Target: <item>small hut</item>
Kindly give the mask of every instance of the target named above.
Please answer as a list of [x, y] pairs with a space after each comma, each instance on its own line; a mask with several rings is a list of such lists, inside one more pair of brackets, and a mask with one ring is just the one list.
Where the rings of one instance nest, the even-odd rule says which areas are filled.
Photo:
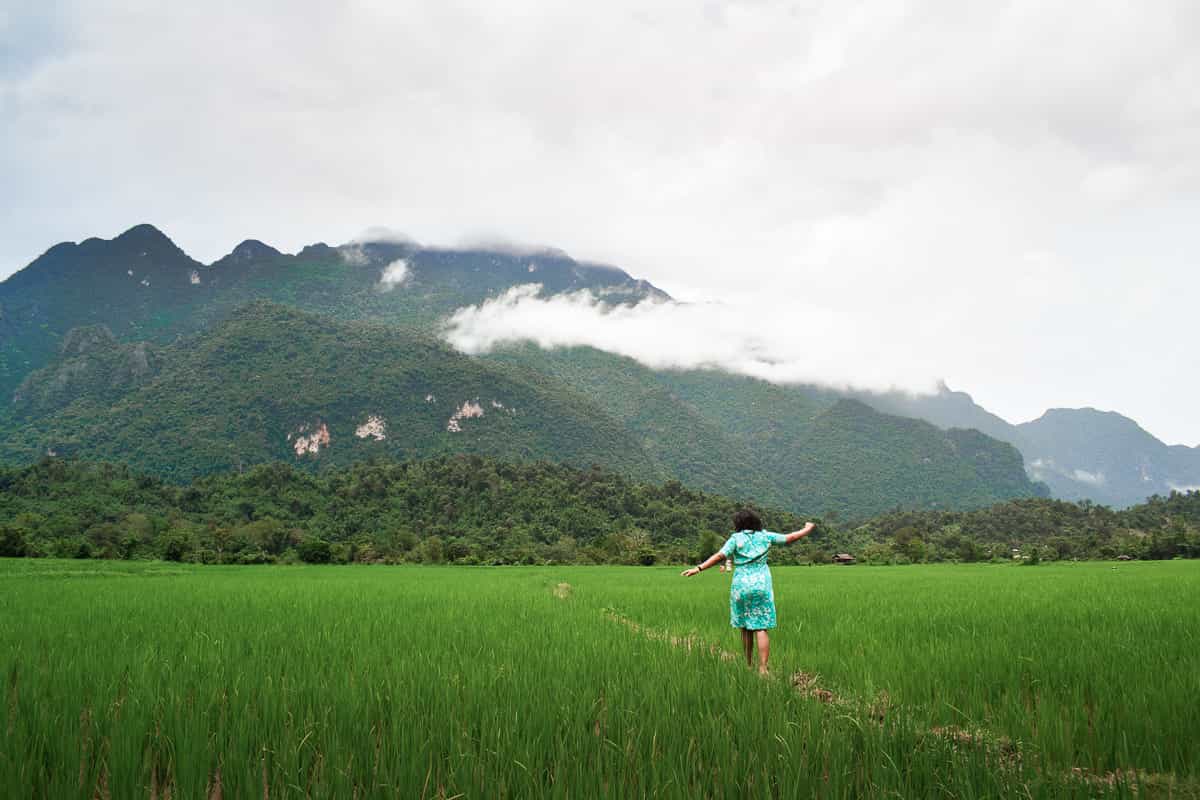
[[834, 556], [832, 560], [835, 564], [851, 565], [855, 563], [855, 558], [851, 555], [847, 553], [839, 553]]
[[1118, 556], [1116, 560], [1121, 561], [1129, 561], [1133, 560], [1132, 557], [1126, 554], [1122, 554]]

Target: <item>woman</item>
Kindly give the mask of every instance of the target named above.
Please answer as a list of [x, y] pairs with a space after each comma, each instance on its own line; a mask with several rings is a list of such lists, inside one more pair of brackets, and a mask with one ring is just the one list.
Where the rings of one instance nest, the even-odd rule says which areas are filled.
[[789, 544], [811, 533], [815, 525], [810, 521], [802, 529], [785, 535], [762, 530], [761, 520], [754, 512], [743, 509], [734, 516], [734, 533], [719, 551], [700, 564], [681, 573], [685, 577], [691, 577], [727, 558], [732, 558], [736, 568], [731, 585], [730, 608], [731, 626], [741, 629], [743, 647], [748, 666], [753, 666], [753, 651], [756, 643], [759, 657], [759, 672], [764, 675], [768, 673], [769, 641], [768, 630], [777, 626], [771, 574], [767, 564], [766, 555], [772, 544]]

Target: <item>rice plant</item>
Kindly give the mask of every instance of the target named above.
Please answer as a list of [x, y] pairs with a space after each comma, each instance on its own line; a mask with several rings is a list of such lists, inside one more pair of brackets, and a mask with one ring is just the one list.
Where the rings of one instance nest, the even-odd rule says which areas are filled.
[[761, 679], [738, 662], [723, 577], [683, 582], [674, 570], [637, 568], [199, 567], [134, 562], [0, 561], [0, 662], [5, 680], [5, 734], [0, 753], [0, 792], [5, 797], [800, 797], [1195, 796], [1200, 724], [1193, 710], [1200, 688], [1200, 571], [1192, 563], [1011, 567], [785, 568], [775, 570], [780, 626], [773, 634], [772, 679]]

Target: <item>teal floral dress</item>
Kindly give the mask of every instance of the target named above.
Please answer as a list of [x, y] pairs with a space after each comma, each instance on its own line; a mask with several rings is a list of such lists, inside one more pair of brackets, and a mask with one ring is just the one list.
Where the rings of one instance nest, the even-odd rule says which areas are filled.
[[770, 629], [776, 627], [776, 614], [771, 573], [767, 564], [767, 553], [771, 545], [786, 543], [786, 537], [782, 534], [765, 531], [742, 531], [733, 534], [719, 551], [726, 557], [733, 560], [735, 568], [732, 580], [730, 602], [730, 622], [733, 627], [754, 630]]

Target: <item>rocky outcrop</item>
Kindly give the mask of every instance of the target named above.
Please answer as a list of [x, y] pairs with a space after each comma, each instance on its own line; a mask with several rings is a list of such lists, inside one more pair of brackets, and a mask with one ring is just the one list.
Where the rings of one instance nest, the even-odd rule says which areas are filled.
[[92, 325], [73, 328], [64, 336], [60, 349], [61, 355], [65, 357], [78, 356], [109, 349], [117, 345], [117, 339], [107, 325]]
[[146, 342], [121, 344], [106, 325], [95, 325], [73, 328], [63, 337], [59, 359], [50, 365], [27, 376], [14, 392], [12, 399], [13, 409], [19, 415], [46, 413], [64, 407], [85, 396], [92, 400], [111, 402], [124, 393], [151, 379], [160, 369], [160, 359], [157, 348]]

